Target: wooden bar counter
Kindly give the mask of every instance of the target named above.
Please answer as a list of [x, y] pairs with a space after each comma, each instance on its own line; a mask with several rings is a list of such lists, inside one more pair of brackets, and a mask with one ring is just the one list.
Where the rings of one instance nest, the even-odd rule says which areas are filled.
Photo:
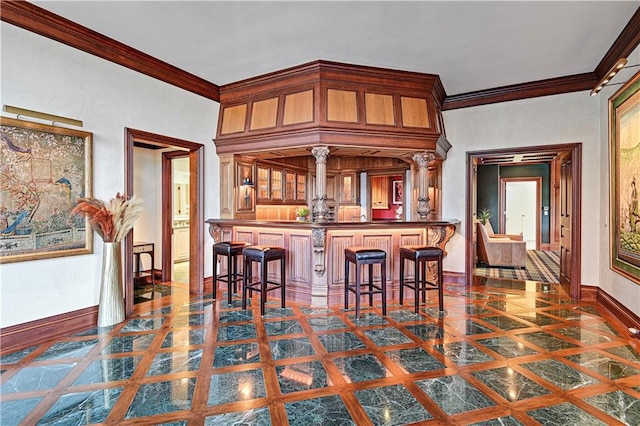
[[[403, 221], [343, 222], [314, 223], [295, 221], [264, 221], [229, 219], [208, 219], [209, 231], [215, 243], [223, 241], [243, 241], [253, 244], [282, 246], [287, 250], [286, 280], [287, 288], [287, 299], [317, 307], [340, 306], [344, 303], [344, 249], [353, 246], [365, 245], [382, 249], [387, 252], [387, 268], [388, 298], [396, 297], [399, 290], [399, 247], [406, 245], [427, 245], [440, 247], [446, 252], [445, 246], [454, 233], [459, 220], [455, 219], [430, 220], [413, 222]], [[274, 279], [278, 279], [279, 269], [275, 265], [268, 270]]]

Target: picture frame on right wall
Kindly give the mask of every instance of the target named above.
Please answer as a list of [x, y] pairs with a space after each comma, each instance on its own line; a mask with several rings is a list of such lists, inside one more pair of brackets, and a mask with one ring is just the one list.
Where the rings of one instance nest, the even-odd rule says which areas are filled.
[[640, 119], [640, 72], [638, 72], [609, 99], [610, 197], [611, 237], [610, 241], [611, 269], [640, 285], [640, 206], [638, 200], [638, 191], [640, 184]]

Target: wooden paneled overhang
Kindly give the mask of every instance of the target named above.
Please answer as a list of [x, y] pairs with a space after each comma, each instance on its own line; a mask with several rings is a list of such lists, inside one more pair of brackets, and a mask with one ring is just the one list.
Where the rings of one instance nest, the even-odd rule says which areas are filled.
[[276, 158], [284, 156], [307, 156], [313, 146], [329, 146], [332, 151], [355, 156], [364, 155], [402, 158], [408, 161], [415, 152], [432, 152], [444, 160], [451, 145], [447, 141], [441, 112], [445, 94], [440, 78], [436, 75], [345, 64], [320, 60], [219, 87], [221, 107], [215, 142], [217, 153], [251, 155], [258, 158]]

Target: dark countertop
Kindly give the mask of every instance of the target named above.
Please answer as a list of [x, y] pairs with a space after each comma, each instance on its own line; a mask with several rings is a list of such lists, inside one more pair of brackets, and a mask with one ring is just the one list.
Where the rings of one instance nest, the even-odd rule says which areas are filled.
[[396, 228], [444, 226], [451, 225], [457, 226], [460, 222], [460, 219], [446, 219], [431, 219], [422, 221], [384, 220], [369, 221], [367, 222], [326, 222], [322, 223], [314, 222], [292, 221], [266, 221], [239, 219], [208, 219], [204, 221], [210, 225], [231, 226], [273, 227], [310, 228]]

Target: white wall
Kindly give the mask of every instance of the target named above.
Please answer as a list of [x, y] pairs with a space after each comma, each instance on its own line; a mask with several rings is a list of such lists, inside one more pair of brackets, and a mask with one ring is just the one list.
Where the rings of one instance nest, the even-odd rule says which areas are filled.
[[464, 247], [466, 199], [453, 194], [466, 194], [466, 152], [528, 146], [575, 143], [582, 143], [582, 267], [581, 272], [583, 285], [600, 286], [636, 314], [640, 314], [640, 287], [608, 271], [608, 231], [603, 228], [608, 205], [607, 133], [604, 107], [598, 97], [590, 97], [587, 91], [476, 107], [444, 112], [444, 117], [448, 140], [453, 145], [443, 166], [443, 217], [460, 218], [463, 222], [447, 247], [448, 255], [445, 259], [444, 269], [451, 271], [464, 271]]
[[[219, 217], [219, 205], [217, 188], [219, 177], [219, 165], [213, 142], [219, 106], [214, 102], [88, 54], [2, 22], [0, 26], [2, 61], [1, 103], [78, 119], [84, 122], [83, 130], [93, 133], [94, 160], [93, 165], [93, 195], [100, 199], [109, 200], [118, 192], [124, 192], [124, 128], [127, 127], [205, 144], [205, 195], [204, 218]], [[97, 305], [99, 296], [102, 247], [100, 238], [96, 234], [93, 254], [0, 265], [0, 328]], [[205, 276], [211, 276], [211, 238], [206, 234], [205, 239]]]
[[[600, 155], [602, 160], [599, 165], [600, 172], [603, 177], [599, 184], [599, 189], [602, 196], [602, 201], [599, 205], [600, 213], [603, 220], [598, 223], [597, 231], [601, 234], [601, 249], [599, 254], [600, 274], [598, 278], [601, 288], [637, 315], [640, 315], [640, 286], [630, 280], [625, 278], [610, 268], [610, 254], [609, 250], [610, 238], [609, 218], [610, 214], [608, 201], [610, 197], [609, 176], [609, 124], [608, 105], [609, 99], [621, 86], [606, 86], [597, 96], [600, 103], [600, 117], [601, 126], [600, 130], [601, 150]], [[611, 82], [618, 83], [625, 82], [640, 70], [636, 67], [635, 68], [623, 69]], [[627, 58], [629, 65], [640, 65], [640, 46]], [[638, 169], [640, 175], [640, 165]]]
[[[144, 200], [145, 208], [135, 225], [133, 231], [134, 241], [155, 243], [154, 266], [159, 269], [163, 268], [160, 256], [162, 250], [162, 155], [159, 151], [134, 147], [134, 180], [133, 193]], [[151, 269], [149, 256], [141, 256], [141, 270]]]

